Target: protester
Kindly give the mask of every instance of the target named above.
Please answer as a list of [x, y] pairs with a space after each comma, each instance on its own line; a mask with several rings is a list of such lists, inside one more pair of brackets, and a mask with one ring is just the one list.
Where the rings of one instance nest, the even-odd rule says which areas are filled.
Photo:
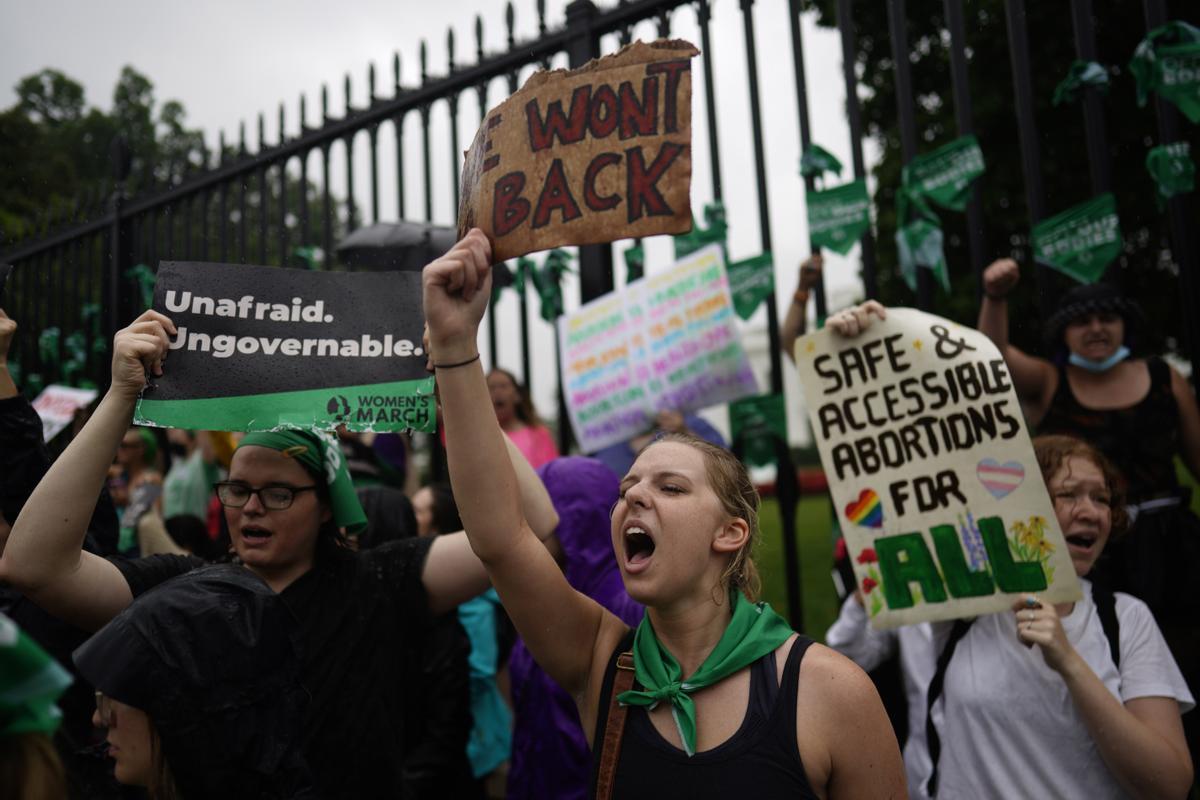
[[610, 714], [608, 702], [618, 656], [631, 649], [639, 689], [619, 695], [632, 706], [614, 772], [604, 769], [601, 784], [612, 775], [613, 795], [624, 798], [680, 796], [715, 797], [741, 796], [752, 785], [757, 796], [903, 796], [904, 780], [899, 751], [880, 703], [867, 677], [847, 659], [794, 633], [768, 606], [752, 604], [758, 582], [749, 551], [756, 537], [758, 497], [743, 466], [726, 451], [685, 435], [670, 435], [648, 446], [623, 480], [610, 531], [628, 593], [648, 609], [636, 632], [599, 604], [575, 590], [529, 530], [490, 404], [477, 350], [478, 327], [490, 293], [490, 245], [481, 231], [473, 230], [448, 253], [424, 270], [424, 299], [444, 413], [450, 473], [469, 536], [525, 642], [541, 666], [578, 702], [583, 729], [591, 733], [599, 767]]
[[207, 431], [195, 431], [173, 428], [167, 431], [167, 440], [172, 459], [170, 467], [163, 479], [162, 517], [167, 521], [179, 516], [190, 516], [202, 521], [206, 518], [207, 508], [211, 495], [211, 486], [221, 476]]
[[[934, 624], [934, 652], [939, 654], [939, 674], [930, 682], [929, 708], [941, 707], [943, 724], [928, 728], [933, 773], [926, 785], [930, 796], [961, 797], [1015, 796], [1022, 797], [1183, 797], [1192, 783], [1192, 766], [1180, 719], [1195, 703], [1146, 604], [1131, 596], [1094, 589], [1086, 578], [1111, 536], [1123, 533], [1126, 522], [1120, 476], [1098, 449], [1072, 437], [1050, 436], [1036, 439], [1033, 446], [1084, 595], [1078, 603], [1043, 604], [1034, 594], [1023, 597], [1011, 611], [985, 615], [973, 620]], [[887, 318], [879, 303], [870, 302], [830, 317], [828, 327], [843, 335], [856, 336], [871, 325], [871, 317]], [[1102, 619], [1111, 614], [1117, 632], [1110, 633]], [[944, 680], [940, 696], [932, 692]]]
[[0, 612], [0, 786], [4, 797], [13, 800], [61, 800], [67, 796], [67, 784], [63, 768], [51, 738], [62, 721], [62, 714], [54, 703], [72, 681], [71, 676], [8, 617]]
[[802, 262], [799, 269], [797, 288], [793, 294], [780, 328], [780, 347], [785, 356], [794, 362], [795, 358], [794, 351], [795, 340], [805, 332], [807, 306], [813, 289], [820, 284], [823, 266], [823, 256], [818, 252]]
[[[1069, 434], [1087, 440], [1113, 461], [1125, 481], [1133, 521], [1131, 535], [1116, 542], [1097, 565], [1094, 578], [1102, 585], [1137, 596], [1149, 605], [1192, 691], [1200, 693], [1200, 596], [1190, 588], [1200, 564], [1200, 519], [1189, 509], [1189, 494], [1178, 482], [1175, 459], [1179, 455], [1195, 477], [1200, 477], [1200, 410], [1188, 381], [1159, 356], [1133, 357], [1138, 337], [1145, 335], [1145, 320], [1137, 305], [1108, 284], [1081, 285], [1065, 293], [1043, 331], [1053, 361], [1028, 355], [1008, 342], [1007, 297], [1019, 280], [1019, 266], [1011, 259], [1000, 259], [986, 268], [979, 327], [1001, 350], [1030, 423], [1041, 433]], [[1195, 715], [1185, 719], [1193, 758], [1200, 757], [1200, 719]]]
[[312, 774], [302, 752], [307, 694], [300, 682], [296, 620], [282, 598], [252, 572], [230, 564], [195, 570], [141, 596], [78, 649], [73, 658], [82, 675], [97, 688], [95, 724], [105, 729], [119, 782], [147, 787], [151, 800], [314, 798]]
[[[535, 662], [524, 642], [518, 640], [511, 653], [510, 664], [514, 724], [512, 757], [508, 780], [508, 800], [583, 800], [587, 797], [592, 763], [586, 735], [580, 724], [576, 702]], [[645, 610], [626, 593], [611, 542], [609, 512], [617, 501], [619, 478], [595, 459], [572, 456], [555, 459], [537, 470], [560, 517], [556, 535], [564, 555], [561, 567], [570, 586], [591, 598], [631, 627], [637, 625]]]
[[[398, 542], [356, 554], [344, 548], [339, 528], [356, 532], [365, 521], [332, 438], [305, 431], [247, 434], [232, 459], [229, 479], [218, 488], [237, 558], [278, 593], [300, 622], [302, 682], [313, 697], [305, 726], [305, 747], [322, 797], [356, 797], [401, 793], [406, 719], [401, 681], [407, 649], [420, 646], [419, 633], [429, 614], [443, 613], [487, 588], [487, 575], [463, 534]], [[115, 337], [112, 384], [91, 419], [39, 484], [15, 524], [0, 564], [0, 576], [52, 612], [82, 627], [95, 630], [152, 587], [203, 564], [198, 558], [170, 556], [111, 562], [79, 550], [86, 523], [110, 461], [129, 424], [136, 399], [149, 375], [160, 375], [174, 325], [161, 314], [149, 310]], [[550, 537], [557, 520], [543, 488], [513, 448], [525, 506], [543, 536]]]
[[623, 477], [632, 466], [638, 453], [655, 438], [664, 433], [688, 433], [719, 447], [726, 447], [727, 443], [719, 432], [709, 423], [700, 416], [693, 414], [685, 414], [677, 410], [663, 410], [656, 414], [653, 426], [647, 431], [632, 439], [604, 448], [590, 455], [606, 465], [619, 478]]
[[550, 431], [541, 421], [532, 402], [528, 388], [519, 382], [511, 372], [495, 367], [488, 373], [487, 383], [497, 421], [509, 438], [513, 440], [532, 467], [536, 469], [559, 455], [556, 445]]

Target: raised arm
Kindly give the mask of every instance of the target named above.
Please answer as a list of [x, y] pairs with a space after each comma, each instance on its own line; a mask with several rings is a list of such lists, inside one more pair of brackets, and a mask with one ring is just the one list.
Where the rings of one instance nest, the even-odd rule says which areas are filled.
[[820, 253], [815, 253], [800, 265], [798, 284], [780, 327], [780, 348], [787, 358], [794, 361], [794, 344], [796, 339], [805, 332], [806, 324], [806, 308], [811, 290], [819, 284], [822, 272], [823, 259]]
[[55, 616], [87, 629], [98, 629], [132, 601], [129, 586], [114, 565], [81, 549], [85, 533], [108, 469], [123, 435], [129, 428], [136, 399], [145, 382], [147, 371], [160, 376], [170, 336], [176, 332], [169, 318], [149, 310], [115, 336], [111, 387], [83, 429], [46, 473], [26, 503], [14, 526], [0, 563], [0, 579], [10, 583]]
[[567, 691], [577, 695], [586, 687], [594, 649], [603, 627], [620, 628], [622, 624], [595, 603], [572, 589], [546, 548], [541, 545], [523, 517], [514, 469], [506, 455], [505, 439], [493, 411], [477, 349], [477, 330], [491, 290], [490, 246], [484, 234], [474, 229], [443, 257], [430, 264], [424, 271], [424, 303], [442, 404], [450, 477], [471, 546], [487, 569], [505, 607], [538, 663]]
[[986, 268], [983, 275], [984, 294], [978, 320], [978, 330], [988, 336], [1001, 352], [1011, 373], [1015, 389], [1030, 417], [1030, 424], [1037, 424], [1048, 409], [1057, 385], [1057, 373], [1050, 362], [1025, 353], [1009, 343], [1007, 296], [1020, 280], [1019, 266], [1015, 260], [1006, 258], [996, 260]]

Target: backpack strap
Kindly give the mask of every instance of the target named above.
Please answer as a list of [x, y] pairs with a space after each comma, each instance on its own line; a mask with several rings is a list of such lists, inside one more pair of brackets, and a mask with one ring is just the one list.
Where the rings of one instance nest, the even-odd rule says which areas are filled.
[[632, 651], [626, 651], [618, 656], [610, 695], [608, 712], [604, 727], [595, 794], [596, 800], [610, 800], [628, 709], [618, 702], [618, 695], [633, 688], [635, 675]]
[[928, 797], [935, 798], [937, 794], [938, 764], [940, 753], [940, 739], [933, 718], [932, 708], [942, 693], [946, 673], [950, 661], [959, 642], [968, 631], [975, 619], [956, 619], [938, 660], [935, 672], [930, 682], [927, 694], [927, 705], [926, 728], [927, 744], [932, 766], [932, 770], [926, 785]]
[[1099, 587], [1093, 584], [1092, 589], [1092, 598], [1105, 636], [1108, 641], [1110, 653], [1115, 666], [1119, 669], [1120, 665], [1120, 639], [1119, 624], [1115, 608], [1115, 594], [1106, 588]]

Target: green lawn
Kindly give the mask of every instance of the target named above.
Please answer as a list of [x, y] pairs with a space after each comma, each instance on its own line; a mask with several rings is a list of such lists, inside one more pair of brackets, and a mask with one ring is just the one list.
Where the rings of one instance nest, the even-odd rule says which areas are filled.
[[[801, 604], [804, 620], [802, 631], [818, 641], [823, 640], [825, 632], [837, 616], [838, 602], [831, 576], [832, 561], [831, 508], [828, 495], [821, 494], [802, 499], [798, 508], [796, 531], [801, 590]], [[763, 585], [763, 598], [782, 614], [787, 615], [787, 600], [781, 518], [777, 501], [771, 498], [764, 500], [760, 516], [762, 539], [756, 558]]]

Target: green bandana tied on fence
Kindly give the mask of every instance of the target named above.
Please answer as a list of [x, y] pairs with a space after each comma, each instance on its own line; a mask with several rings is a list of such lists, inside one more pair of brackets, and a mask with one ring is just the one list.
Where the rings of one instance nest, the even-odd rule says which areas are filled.
[[733, 442], [740, 442], [742, 457], [747, 464], [754, 466], [765, 466], [776, 462], [776, 439], [787, 442], [786, 414], [783, 395], [774, 394], [745, 398], [729, 404], [729, 415], [732, 429], [731, 436]]
[[126, 271], [124, 275], [128, 279], [135, 281], [141, 296], [143, 309], [152, 308], [154, 288], [156, 277], [154, 271], [148, 266], [144, 264], [137, 264]]
[[941, 207], [960, 212], [965, 209], [970, 196], [971, 183], [986, 171], [982, 152], [974, 135], [968, 135], [954, 140], [930, 153], [916, 157], [902, 168], [901, 182], [911, 196], [927, 199]]
[[1181, 193], [1194, 191], [1196, 167], [1190, 156], [1190, 143], [1185, 140], [1167, 145], [1156, 147], [1149, 151], [1146, 160], [1146, 168], [1157, 184], [1159, 195], [1163, 198], [1169, 198]]
[[636, 630], [633, 648], [636, 680], [644, 689], [622, 692], [617, 699], [621, 704], [653, 708], [661, 701], [668, 701], [687, 756], [695, 755], [696, 739], [696, 709], [690, 693], [716, 683], [772, 652], [785, 642], [793, 633], [789, 625], [765, 603], [751, 603], [739, 591], [731, 590], [730, 594], [733, 612], [729, 625], [714, 649], [696, 671], [685, 680], [679, 663], [658, 641], [647, 613]]
[[1067, 75], [1054, 90], [1053, 101], [1054, 106], [1076, 102], [1082, 97], [1085, 87], [1094, 86], [1103, 93], [1107, 93], [1109, 85], [1109, 77], [1105, 68], [1100, 63], [1077, 60], [1072, 63]]
[[817, 178], [822, 177], [824, 173], [831, 172], [840, 177], [842, 170], [842, 164], [837, 158], [819, 145], [813, 144], [803, 153], [800, 162], [800, 173], [804, 178], [812, 177]]
[[1093, 283], [1101, 277], [1107, 267], [1121, 252], [1122, 240], [1114, 195], [1106, 193], [1037, 224], [1031, 232], [1031, 243], [1036, 260], [1049, 266], [1083, 283]]
[[773, 260], [770, 253], [760, 255], [730, 264], [727, 271], [732, 300], [737, 314], [743, 320], [747, 320], [754, 314], [760, 303], [774, 290], [773, 269]]
[[728, 229], [725, 216], [724, 206], [719, 200], [711, 204], [705, 206], [704, 212], [707, 228], [701, 228], [693, 218], [692, 230], [685, 234], [673, 237], [675, 259], [678, 260], [710, 244], [721, 244], [724, 251]]
[[1139, 107], [1146, 104], [1149, 93], [1153, 91], [1176, 106], [1193, 123], [1200, 123], [1200, 29], [1183, 22], [1171, 22], [1150, 32], [1136, 49], [1129, 66], [1137, 82], [1137, 96]]
[[11, 620], [0, 613], [0, 737], [29, 733], [54, 734], [63, 717], [55, 702], [73, 681], [71, 675]]
[[626, 285], [644, 277], [645, 257], [645, 251], [639, 239], [639, 243], [630, 247], [623, 251], [623, 256], [626, 266]]
[[242, 440], [238, 447], [257, 446], [278, 451], [288, 457], [293, 458], [311, 473], [322, 477], [329, 489], [330, 503], [334, 522], [349, 533], [361, 532], [367, 526], [367, 519], [353, 487], [339, 444], [332, 436], [324, 432], [305, 430], [249, 432]]
[[527, 271], [540, 298], [540, 316], [547, 322], [552, 322], [562, 315], [564, 309], [561, 283], [563, 274], [571, 272], [569, 265], [571, 257], [567, 250], [555, 249], [548, 252], [541, 268], [536, 268], [530, 261]]
[[920, 196], [910, 194], [903, 185], [897, 194], [897, 229], [895, 237], [901, 274], [910, 291], [917, 291], [917, 267], [931, 269], [943, 290], [949, 292], [950, 288], [947, 266], [943, 247], [944, 239], [938, 216]]
[[860, 179], [831, 189], [807, 192], [807, 211], [810, 239], [814, 246], [827, 248], [845, 256], [870, 227], [870, 202], [865, 181]]

